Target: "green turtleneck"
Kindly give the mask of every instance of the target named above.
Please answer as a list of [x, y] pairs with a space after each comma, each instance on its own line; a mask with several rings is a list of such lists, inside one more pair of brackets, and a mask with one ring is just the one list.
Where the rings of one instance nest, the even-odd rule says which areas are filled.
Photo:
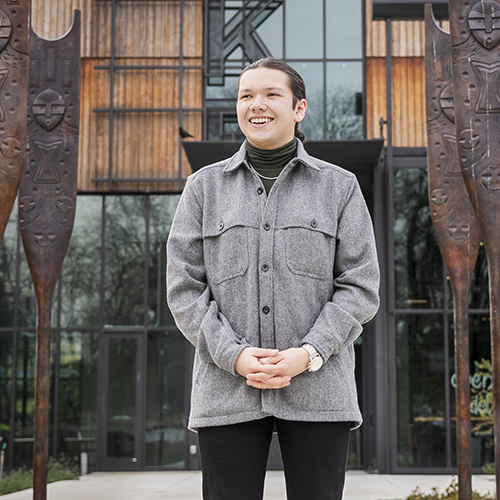
[[[272, 178], [277, 178], [285, 166], [295, 157], [297, 146], [295, 137], [292, 141], [279, 148], [271, 150], [265, 150], [254, 147], [247, 140], [245, 145], [249, 161], [253, 168], [261, 175], [265, 177]], [[261, 179], [268, 194], [276, 179]]]

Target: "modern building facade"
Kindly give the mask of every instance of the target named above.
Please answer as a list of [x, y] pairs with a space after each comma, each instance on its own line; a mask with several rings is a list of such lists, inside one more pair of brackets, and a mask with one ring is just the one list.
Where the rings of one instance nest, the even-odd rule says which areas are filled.
[[[82, 10], [82, 82], [78, 202], [74, 231], [55, 296], [52, 315], [51, 456], [77, 457], [86, 452], [90, 470], [194, 469], [198, 467], [196, 435], [186, 430], [193, 351], [177, 329], [165, 303], [165, 243], [183, 184], [194, 167], [182, 143], [202, 141], [241, 141], [235, 110], [237, 75], [248, 62], [269, 55], [284, 59], [304, 75], [308, 91], [308, 115], [302, 127], [309, 141], [327, 147], [341, 144], [343, 165], [360, 175], [374, 221], [382, 272], [381, 309], [357, 343], [357, 375], [365, 424], [352, 434], [348, 466], [386, 473], [450, 473], [456, 468], [455, 439], [453, 317], [451, 290], [431, 224], [427, 191], [423, 37], [423, 1], [309, 0], [305, 9], [303, 0], [32, 0], [32, 23], [38, 35], [57, 38], [69, 30], [74, 8]], [[14, 209], [0, 248], [0, 436], [6, 444], [6, 468], [32, 464], [34, 426], [35, 298]], [[481, 250], [470, 293], [471, 377], [474, 471], [493, 460], [488, 395], [491, 391], [487, 263]], [[363, 150], [382, 137], [384, 146], [378, 160], [362, 165]], [[447, 29], [447, 2], [435, 2], [435, 14]], [[269, 467], [280, 466], [274, 448]]]

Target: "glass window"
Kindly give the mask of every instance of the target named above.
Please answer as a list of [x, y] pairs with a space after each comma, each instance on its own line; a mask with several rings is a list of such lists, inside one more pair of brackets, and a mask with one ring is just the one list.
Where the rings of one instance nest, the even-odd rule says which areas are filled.
[[285, 50], [287, 59], [323, 59], [323, 0], [308, 0], [306, 9], [303, 0], [288, 0], [285, 7], [286, 39], [286, 48]]
[[58, 436], [58, 453], [62, 453], [68, 458], [78, 458], [81, 452], [88, 452], [88, 466], [94, 469], [97, 465], [96, 441], [97, 429], [97, 403], [99, 343], [99, 334], [95, 332], [82, 333], [78, 332], [61, 332], [60, 344], [59, 393], [58, 421], [59, 425]]
[[[490, 338], [490, 323], [488, 314], [483, 315], [471, 315], [469, 326], [470, 350], [470, 366], [471, 376], [469, 381], [470, 387], [471, 409], [470, 413], [471, 423], [471, 438], [472, 466], [479, 468], [494, 462], [493, 431], [492, 379]], [[453, 372], [450, 380], [451, 392], [452, 436], [456, 435], [456, 405], [455, 391], [456, 383], [454, 361], [454, 357], [452, 361]], [[452, 439], [453, 466], [456, 466], [456, 440]], [[451, 334], [450, 345], [450, 352], [454, 354], [454, 338]]]
[[35, 402], [34, 398], [35, 382], [36, 333], [32, 332], [23, 332], [18, 335], [17, 365], [16, 382], [15, 415], [15, 433], [14, 466], [19, 467], [25, 464], [31, 466], [33, 459], [34, 425], [34, 416]]
[[145, 263], [145, 237], [146, 231], [145, 218], [145, 196], [129, 196], [106, 196], [106, 228], [105, 287], [104, 310], [106, 325], [144, 325]]
[[268, 50], [269, 54], [277, 58], [283, 58], [283, 9], [281, 5], [270, 15], [265, 20], [257, 29], [257, 33]]
[[17, 246], [18, 236], [17, 213], [16, 216], [11, 216], [4, 233], [2, 241], [0, 243], [0, 327], [5, 326], [11, 326], [14, 324], [15, 304], [17, 257]]
[[12, 352], [13, 346], [13, 334], [10, 332], [0, 332], [0, 450], [5, 442], [10, 447], [10, 412], [11, 404], [12, 382], [12, 372], [13, 356]]
[[308, 104], [305, 117], [303, 121], [299, 123], [299, 127], [305, 134], [307, 140], [323, 140], [324, 110], [324, 94], [323, 90], [324, 72], [322, 63], [316, 62], [301, 61], [299, 62], [290, 62], [290, 65], [299, 72], [304, 80], [306, 87], [306, 98]]
[[329, 0], [325, 2], [326, 10], [326, 24], [327, 28], [326, 37], [326, 57], [333, 59], [362, 59], [362, 1], [358, 0], [347, 2], [339, 0]]
[[61, 306], [61, 326], [66, 327], [87, 327], [99, 325], [101, 253], [102, 196], [80, 196], [77, 203], [75, 221], [70, 243], [61, 274], [62, 283]]
[[396, 285], [396, 307], [401, 309], [412, 308], [436, 308], [443, 307], [442, 260], [431, 221], [428, 203], [427, 182], [427, 174], [425, 169], [401, 169], [396, 171], [394, 179], [394, 230]]
[[169, 196], [150, 196], [150, 221], [149, 230], [150, 234], [149, 239], [150, 248], [149, 253], [149, 291], [148, 324], [156, 326], [163, 325], [174, 326], [174, 320], [169, 310], [166, 305], [166, 243], [173, 218], [180, 196], [173, 195]]
[[185, 353], [186, 339], [178, 332], [152, 332], [148, 334], [147, 395], [146, 452], [146, 466], [155, 466], [184, 467], [185, 417], [185, 400], [184, 396], [185, 374]]
[[446, 463], [445, 414], [445, 391], [443, 320], [442, 315], [397, 315], [396, 320], [397, 335], [396, 358], [397, 371], [398, 445], [398, 467], [444, 467]]
[[485, 309], [489, 310], [489, 294], [488, 271], [488, 267], [485, 249], [482, 244], [479, 251], [478, 258], [471, 282], [469, 307], [472, 309]]
[[327, 77], [326, 98], [326, 140], [342, 140], [359, 139], [363, 138], [363, 126], [362, 105], [361, 100], [363, 85], [363, 75], [361, 62], [328, 62], [327, 66], [326, 79]]

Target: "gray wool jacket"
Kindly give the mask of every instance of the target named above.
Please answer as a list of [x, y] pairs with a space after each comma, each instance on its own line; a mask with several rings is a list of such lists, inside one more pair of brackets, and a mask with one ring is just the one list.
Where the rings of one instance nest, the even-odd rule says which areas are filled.
[[[167, 243], [167, 301], [179, 329], [195, 347], [189, 428], [233, 424], [273, 415], [282, 419], [305, 421], [351, 421], [353, 429], [361, 424], [354, 372], [355, 364], [353, 343], [362, 331], [362, 324], [370, 320], [378, 309], [379, 270], [372, 223], [357, 180], [353, 174], [339, 167], [309, 156], [299, 140], [296, 158], [287, 164], [267, 196], [260, 178], [248, 167], [244, 143], [234, 157], [205, 167], [189, 176], [175, 215]], [[326, 361], [318, 372], [305, 372], [293, 378], [289, 386], [281, 389], [261, 390], [247, 386], [245, 378], [235, 372], [235, 362], [243, 349], [250, 346], [283, 349], [312, 344]]]

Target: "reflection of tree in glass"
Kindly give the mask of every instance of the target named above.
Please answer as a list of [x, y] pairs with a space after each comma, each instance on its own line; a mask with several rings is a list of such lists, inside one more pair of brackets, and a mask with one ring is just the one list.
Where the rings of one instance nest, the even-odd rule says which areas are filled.
[[173, 324], [173, 319], [169, 313], [166, 304], [166, 291], [165, 287], [166, 279], [166, 243], [172, 222], [179, 199], [179, 195], [159, 195], [149, 197], [150, 208], [149, 213], [149, 245], [150, 251], [149, 255], [148, 272], [149, 291], [148, 296], [148, 320], [149, 324], [158, 326], [168, 324]]
[[62, 297], [61, 320], [62, 326], [94, 326], [99, 324], [99, 291], [100, 279], [101, 215], [102, 200], [101, 196], [78, 197], [75, 222], [70, 243], [61, 275], [62, 283]]
[[425, 307], [439, 307], [442, 303], [442, 287], [441, 283], [442, 269], [442, 261], [431, 221], [428, 201], [427, 172], [423, 169], [402, 169], [396, 172], [394, 182], [394, 229], [397, 308], [407, 308], [418, 304]]
[[145, 246], [145, 196], [115, 196], [106, 198], [106, 245], [105, 284], [104, 305], [105, 323], [115, 325], [140, 325], [144, 324]]
[[363, 138], [363, 119], [361, 115], [356, 115], [356, 98], [355, 94], [351, 88], [344, 86], [336, 86], [327, 89], [326, 98], [326, 136], [323, 135], [324, 112], [325, 106], [323, 102], [323, 92], [320, 90], [312, 93], [308, 93], [307, 98], [308, 106], [305, 119], [300, 123], [299, 127], [306, 135], [306, 139], [311, 140], [344, 140], [359, 139]]

